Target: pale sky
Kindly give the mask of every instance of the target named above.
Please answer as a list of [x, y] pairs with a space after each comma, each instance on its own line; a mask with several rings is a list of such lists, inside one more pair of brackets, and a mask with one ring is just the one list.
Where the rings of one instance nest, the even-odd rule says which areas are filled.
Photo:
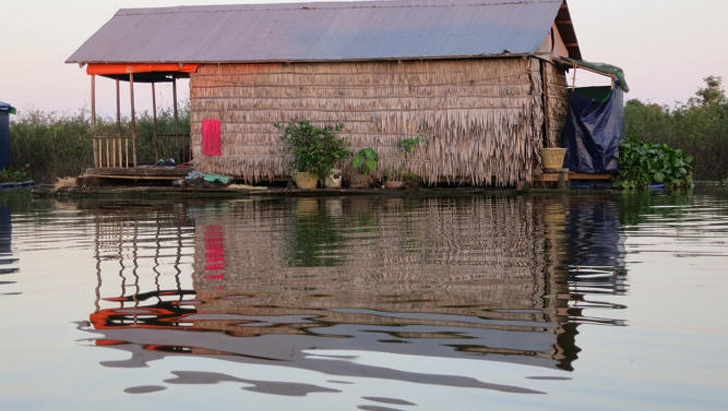
[[[686, 102], [703, 83], [702, 79], [710, 75], [722, 76], [728, 86], [728, 48], [725, 43], [728, 38], [728, 0], [568, 0], [573, 21], [584, 59], [617, 65], [624, 69], [631, 91], [626, 98], [672, 106], [676, 101]], [[22, 1], [4, 1], [0, 13], [0, 100], [11, 104], [22, 112], [33, 109], [73, 115], [83, 108], [90, 109], [90, 92], [89, 79], [84, 70], [75, 65], [63, 63], [77, 48], [121, 8], [210, 4], [276, 2], [281, 0], [63, 0], [26, 0]], [[583, 71], [577, 71], [577, 86], [593, 83]], [[172, 104], [168, 94], [163, 88], [159, 95], [160, 105]], [[101, 95], [105, 92], [103, 87], [113, 88], [113, 81], [107, 85], [99, 84]], [[107, 99], [106, 103], [112, 108], [114, 103]], [[151, 109], [142, 105], [140, 111]]]

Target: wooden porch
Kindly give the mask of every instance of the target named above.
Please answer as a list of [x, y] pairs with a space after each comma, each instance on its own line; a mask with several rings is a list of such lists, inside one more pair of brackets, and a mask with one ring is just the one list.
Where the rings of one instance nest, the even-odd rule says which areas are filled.
[[543, 174], [534, 176], [533, 178], [533, 182], [536, 187], [546, 187], [554, 185], [558, 188], [563, 189], [569, 188], [570, 181], [589, 181], [610, 182], [614, 179], [614, 175], [610, 174], [602, 174], [582, 173], [572, 172], [567, 169], [546, 169]]
[[[150, 175], [146, 167], [140, 168], [141, 172], [128, 172], [119, 171], [125, 168], [139, 168], [139, 160], [137, 155], [138, 137], [135, 101], [135, 83], [147, 83], [151, 85], [151, 95], [153, 122], [153, 135], [154, 161], [161, 159], [172, 159], [178, 164], [191, 162], [190, 137], [189, 132], [183, 132], [184, 128], [180, 126], [177, 86], [177, 78], [188, 78], [188, 73], [175, 71], [161, 72], [142, 72], [135, 75], [133, 70], [123, 74], [114, 72], [96, 71], [89, 69], [91, 84], [92, 135], [94, 159], [94, 174], [114, 175], [120, 178], [127, 175], [144, 178]], [[101, 127], [97, 124], [96, 99], [96, 77], [98, 73], [115, 81], [116, 97], [116, 125]], [[159, 127], [156, 83], [166, 83], [172, 85], [173, 115], [173, 126], [171, 132], [162, 132]], [[121, 80], [129, 83], [130, 111], [130, 123], [128, 127], [122, 125], [120, 86]], [[110, 171], [98, 171], [107, 167]]]
[[108, 181], [109, 180], [135, 181], [158, 182], [168, 182], [183, 179], [193, 170], [191, 166], [148, 166], [126, 167], [103, 167], [89, 168], [81, 175], [80, 179], [86, 182], [96, 179]]

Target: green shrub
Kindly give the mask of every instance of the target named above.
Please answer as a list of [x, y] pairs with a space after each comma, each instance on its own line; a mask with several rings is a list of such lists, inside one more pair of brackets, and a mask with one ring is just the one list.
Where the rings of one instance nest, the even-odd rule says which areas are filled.
[[649, 143], [633, 137], [628, 137], [621, 143], [619, 158], [619, 173], [615, 181], [615, 185], [621, 188], [632, 189], [644, 188], [653, 183], [663, 183], [670, 187], [677, 188], [691, 186], [693, 181], [692, 173], [693, 161], [692, 157], [685, 154], [682, 150], [672, 148], [665, 144], [659, 144]]
[[[57, 178], [80, 175], [86, 168], [93, 167], [93, 150], [91, 117], [89, 111], [81, 110], [73, 115], [68, 115], [31, 109], [13, 118], [10, 129], [10, 169], [26, 171], [35, 182], [54, 182]], [[158, 160], [157, 148], [154, 139], [154, 120], [151, 114], [144, 112], [137, 116], [136, 124], [137, 138], [137, 156], [139, 164], [151, 164]], [[189, 104], [184, 104], [179, 114], [179, 126], [175, 129], [173, 109], [161, 109], [157, 116], [157, 128], [160, 133], [190, 133]], [[131, 124], [130, 119], [122, 117], [120, 126], [114, 117], [97, 117], [97, 129], [100, 134], [115, 135], [121, 127], [122, 136], [130, 134]]]
[[6, 169], [1, 171], [0, 172], [0, 183], [13, 182], [23, 182], [31, 180], [29, 173], [25, 170], [20, 169]]
[[93, 164], [93, 152], [92, 148], [89, 116], [83, 110], [73, 116], [42, 112], [35, 110], [20, 115], [12, 122], [10, 129], [10, 169], [18, 169], [27, 167], [34, 180], [44, 182], [52, 182], [58, 177], [77, 175], [85, 168]]
[[293, 160], [291, 165], [294, 170], [315, 173], [321, 180], [330, 175], [337, 161], [350, 157], [351, 153], [347, 150], [348, 140], [339, 137], [335, 134], [343, 128], [343, 124], [329, 125], [319, 127], [306, 120], [296, 122], [290, 122], [286, 125], [275, 124], [275, 127], [282, 131], [281, 138], [285, 143], [290, 145], [293, 152]]

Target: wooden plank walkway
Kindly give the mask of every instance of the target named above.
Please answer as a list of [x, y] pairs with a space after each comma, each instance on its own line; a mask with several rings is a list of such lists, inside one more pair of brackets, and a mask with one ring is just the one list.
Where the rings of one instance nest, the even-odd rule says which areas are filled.
[[172, 167], [164, 166], [141, 166], [124, 168], [119, 167], [101, 168], [90, 168], [85, 171], [81, 177], [82, 178], [117, 179], [126, 180], [179, 180], [185, 178], [193, 168], [185, 166], [176, 166]]

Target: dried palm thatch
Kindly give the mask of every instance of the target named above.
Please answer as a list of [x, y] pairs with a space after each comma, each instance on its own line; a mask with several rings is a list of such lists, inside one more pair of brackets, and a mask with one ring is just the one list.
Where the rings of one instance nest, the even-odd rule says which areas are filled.
[[65, 177], [63, 178], [58, 178], [54, 186], [50, 191], [50, 195], [55, 195], [59, 193], [76, 187], [77, 183], [77, 177]]
[[[369, 145], [380, 154], [380, 172], [399, 169], [405, 162], [404, 153], [396, 146], [400, 138], [424, 135], [427, 141], [406, 159], [406, 166], [427, 183], [460, 182], [476, 185], [510, 186], [522, 181], [529, 181], [540, 164], [539, 151], [544, 142], [544, 85], [538, 60], [524, 58], [432, 61], [322, 63], [310, 64], [250, 64], [202, 65], [190, 81], [192, 144], [196, 167], [205, 172], [230, 174], [250, 182], [271, 181], [288, 175], [289, 152], [279, 139], [274, 123], [305, 119], [320, 124], [344, 123], [344, 134], [350, 136], [352, 151]], [[222, 155], [213, 157], [201, 154], [201, 122], [205, 119], [220, 119], [222, 126]], [[560, 89], [548, 85], [548, 91]], [[549, 117], [559, 117], [555, 110]]]
[[547, 103], [545, 109], [547, 117], [547, 134], [545, 137], [545, 147], [561, 147], [561, 134], [564, 124], [564, 120], [567, 114], [568, 108], [568, 96], [566, 79], [563, 73], [555, 65], [544, 62], [542, 62], [545, 93]]

